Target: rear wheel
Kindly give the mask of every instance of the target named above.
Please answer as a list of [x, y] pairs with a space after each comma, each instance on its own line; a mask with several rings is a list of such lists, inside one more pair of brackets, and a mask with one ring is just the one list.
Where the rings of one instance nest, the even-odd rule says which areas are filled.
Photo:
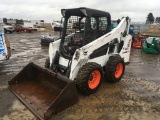
[[86, 63], [80, 70], [76, 80], [76, 83], [78, 90], [84, 94], [88, 95], [94, 93], [99, 87], [100, 86], [103, 74], [102, 73], [102, 68], [99, 64], [91, 62], [92, 63]]
[[109, 59], [109, 60], [106, 65], [104, 69], [105, 76], [107, 81], [110, 82], [114, 83], [120, 81], [124, 73], [125, 67], [124, 60], [119, 56], [111, 56]]

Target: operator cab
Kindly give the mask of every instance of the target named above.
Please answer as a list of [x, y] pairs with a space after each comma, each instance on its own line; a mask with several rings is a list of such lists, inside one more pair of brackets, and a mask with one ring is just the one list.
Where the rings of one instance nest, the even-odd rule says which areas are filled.
[[72, 59], [72, 57], [77, 49], [82, 47], [98, 38], [103, 35], [109, 32], [110, 32], [111, 18], [109, 13], [107, 12], [97, 10], [86, 8], [77, 8], [73, 9], [62, 9], [61, 12], [64, 19], [64, 24], [61, 36], [60, 52], [63, 57], [67, 59]]

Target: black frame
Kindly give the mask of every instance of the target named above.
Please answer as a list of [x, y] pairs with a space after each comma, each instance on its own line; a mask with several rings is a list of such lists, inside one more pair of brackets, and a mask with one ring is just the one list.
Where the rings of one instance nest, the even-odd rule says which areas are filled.
[[[92, 38], [94, 39], [90, 41], [90, 42], [94, 40], [95, 39], [109, 32], [110, 32], [111, 21], [111, 17], [109, 13], [107, 12], [102, 11], [88, 8], [81, 7], [81, 8], [66, 9], [62, 9], [61, 12], [65, 11], [65, 14], [62, 13], [62, 15], [65, 19], [64, 20], [64, 24], [61, 37], [61, 41], [59, 51], [60, 49], [60, 53], [64, 58], [69, 59], [71, 60], [73, 55], [71, 55], [67, 54], [64, 48], [64, 44], [67, 30], [67, 23], [70, 16], [75, 16], [84, 17], [86, 18], [86, 22], [84, 26], [85, 27], [83, 33], [84, 31], [83, 38], [84, 39], [89, 39], [85, 37], [87, 36], [85, 35], [89, 34], [89, 29], [91, 21], [91, 17], [96, 18], [94, 19], [99, 20], [99, 17], [106, 17], [107, 21], [107, 29], [101, 33], [101, 35], [98, 32], [99, 32], [99, 28], [97, 26], [97, 31], [96, 33], [92, 33], [92, 34], [97, 35], [96, 38]], [[84, 41], [82, 45], [83, 46], [89, 43], [89, 42], [85, 41]], [[86, 15], [83, 11], [82, 13], [82, 9], [86, 11]], [[96, 25], [98, 26], [100, 25]]]

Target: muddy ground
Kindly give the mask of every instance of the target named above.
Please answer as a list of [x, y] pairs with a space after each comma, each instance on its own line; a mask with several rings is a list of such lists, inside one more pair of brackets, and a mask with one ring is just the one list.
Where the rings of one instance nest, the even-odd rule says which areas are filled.
[[[160, 55], [142, 53], [140, 49], [132, 49], [131, 54], [131, 58], [130, 64], [126, 66], [125, 74], [120, 82], [114, 84], [110, 84], [102, 80], [102, 85], [95, 94], [88, 96], [84, 96], [79, 93], [79, 102], [73, 106], [59, 113], [51, 118], [51, 120], [156, 120], [160, 119]], [[12, 79], [22, 68], [30, 62], [34, 62], [42, 67], [44, 67], [45, 58], [48, 56], [48, 47], [40, 45], [40, 39], [41, 35], [50, 34], [46, 32], [35, 32], [33, 33], [19, 33], [7, 34], [11, 44], [12, 52], [12, 57], [7, 61], [0, 63], [0, 120], [36, 120], [37, 118], [16, 98], [8, 89], [8, 81]], [[50, 33], [56, 35], [59, 33]]]

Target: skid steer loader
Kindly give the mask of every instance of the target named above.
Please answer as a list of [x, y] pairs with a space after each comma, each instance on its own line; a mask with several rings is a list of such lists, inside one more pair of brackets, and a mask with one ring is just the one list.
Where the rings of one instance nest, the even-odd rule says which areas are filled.
[[130, 21], [128, 17], [123, 18], [116, 28], [111, 31], [111, 17], [109, 13], [103, 11], [81, 7], [82, 8], [66, 9], [62, 9], [61, 11], [64, 21], [62, 33], [60, 39], [54, 42], [50, 43], [49, 50], [49, 56], [46, 60], [45, 64], [45, 68], [41, 68], [33, 63], [29, 63], [19, 74], [9, 81], [9, 89], [36, 115], [41, 119], [45, 119], [49, 118], [54, 114], [74, 104], [78, 101], [78, 96], [76, 88], [82, 93], [88, 95], [94, 93], [100, 86], [103, 76], [105, 76], [105, 80], [114, 83], [120, 81], [125, 69], [125, 63], [129, 63], [131, 44], [132, 37], [128, 34]]

